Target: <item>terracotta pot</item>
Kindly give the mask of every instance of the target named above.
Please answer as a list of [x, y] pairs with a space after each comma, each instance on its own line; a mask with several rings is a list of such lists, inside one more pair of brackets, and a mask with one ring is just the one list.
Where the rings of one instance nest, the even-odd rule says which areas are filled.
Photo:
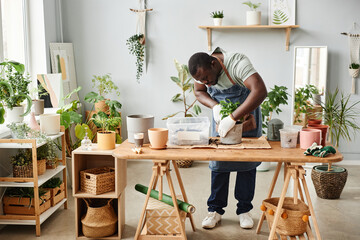
[[108, 150], [115, 149], [116, 135], [117, 134], [113, 131], [108, 131], [110, 132], [97, 132], [97, 137], [98, 149], [104, 150]]
[[329, 127], [328, 125], [323, 125], [317, 124], [319, 125], [315, 124], [317, 125], [308, 124], [308, 128], [311, 129], [318, 129], [322, 131], [321, 136], [322, 136], [321, 145], [324, 146], [326, 145], [327, 132]]
[[33, 101], [32, 99], [32, 104], [33, 102], [35, 116], [36, 116], [40, 115], [44, 113], [44, 99], [34, 99]]
[[235, 144], [240, 144], [242, 141], [242, 132], [243, 124], [241, 123], [239, 124], [235, 124], [235, 126], [230, 130], [229, 131], [225, 137], [220, 137], [220, 139], [221, 143], [226, 144], [232, 145]]
[[164, 128], [151, 128], [147, 130], [149, 131], [148, 132], [150, 143], [150, 148], [157, 149], [162, 149], [166, 148], [166, 146], [168, 138], [168, 129]]
[[318, 125], [322, 123], [322, 120], [320, 119], [309, 119], [308, 122], [308, 124], [313, 125]]
[[109, 106], [105, 104], [106, 100], [102, 100], [96, 103], [95, 104], [95, 111], [97, 112], [101, 111], [107, 113], [109, 110]]
[[300, 131], [300, 148], [305, 149], [309, 148], [315, 141], [318, 145], [321, 144], [321, 134], [322, 134], [321, 130], [317, 129], [309, 129], [305, 128]]

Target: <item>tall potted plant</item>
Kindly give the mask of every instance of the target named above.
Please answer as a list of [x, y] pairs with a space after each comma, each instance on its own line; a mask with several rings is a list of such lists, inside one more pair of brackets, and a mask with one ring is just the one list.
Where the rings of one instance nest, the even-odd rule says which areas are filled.
[[[329, 138], [335, 147], [339, 147], [340, 139], [351, 141], [356, 132], [360, 130], [360, 126], [355, 122], [360, 113], [360, 109], [358, 108], [360, 101], [350, 102], [350, 95], [339, 94], [339, 90], [337, 89], [332, 93], [328, 93], [325, 100], [321, 105], [323, 109], [324, 123], [329, 126]], [[328, 164], [328, 166], [324, 165], [313, 166], [312, 176], [311, 175], [317, 195], [322, 198], [327, 199], [335, 199], [339, 198], [346, 182], [348, 173], [345, 168]]]
[[[22, 122], [24, 116], [30, 112], [32, 103], [31, 99], [29, 95], [28, 85], [30, 84], [29, 75], [24, 76], [25, 68], [23, 64], [16, 62], [12, 61], [4, 62], [0, 63], [1, 68], [0, 79], [0, 122], [1, 122], [4, 111], [3, 107], [6, 106], [7, 118], [8, 122]], [[24, 107], [22, 104], [24, 100], [27, 100], [27, 107], [24, 113]]]

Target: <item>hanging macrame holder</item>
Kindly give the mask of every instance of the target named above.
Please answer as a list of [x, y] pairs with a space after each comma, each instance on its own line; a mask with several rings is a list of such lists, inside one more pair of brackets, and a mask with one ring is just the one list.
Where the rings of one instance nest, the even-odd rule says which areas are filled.
[[351, 66], [353, 64], [359, 64], [360, 41], [360, 30], [356, 23], [354, 21], [351, 31], [348, 33], [340, 33], [347, 36], [348, 36], [349, 41], [350, 55], [350, 61], [349, 74], [352, 78], [352, 82], [351, 93], [355, 95], [356, 89], [356, 84], [355, 79], [358, 78], [359, 74], [359, 68], [355, 69], [352, 69]]

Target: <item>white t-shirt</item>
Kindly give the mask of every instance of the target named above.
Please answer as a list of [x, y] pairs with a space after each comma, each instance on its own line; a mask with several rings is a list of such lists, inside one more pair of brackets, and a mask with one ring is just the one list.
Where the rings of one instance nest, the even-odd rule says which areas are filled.
[[[257, 72], [246, 55], [239, 53], [231, 53], [225, 51], [218, 46], [213, 53], [219, 52], [223, 53], [224, 57], [224, 64], [234, 82], [244, 87], [244, 81], [253, 74]], [[229, 79], [223, 69], [221, 72], [217, 84], [212, 87], [214, 87], [221, 90], [230, 88], [233, 84]]]

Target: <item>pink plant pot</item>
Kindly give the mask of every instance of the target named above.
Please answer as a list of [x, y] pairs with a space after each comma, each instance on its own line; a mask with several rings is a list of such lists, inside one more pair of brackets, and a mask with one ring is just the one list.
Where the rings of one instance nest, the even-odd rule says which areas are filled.
[[320, 125], [314, 124], [316, 125], [309, 124], [308, 127], [310, 129], [317, 129], [321, 130], [321, 134], [322, 138], [321, 143], [322, 146], [325, 146], [326, 143], [327, 133], [329, 126], [327, 125], [322, 125], [318, 124]]
[[150, 148], [155, 149], [164, 149], [167, 147], [168, 133], [168, 129], [164, 128], [151, 128], [147, 130], [149, 131], [148, 132], [150, 144]]
[[300, 148], [305, 149], [309, 148], [315, 141], [319, 146], [321, 143], [321, 139], [322, 131], [318, 129], [313, 129], [305, 128], [300, 131]]

